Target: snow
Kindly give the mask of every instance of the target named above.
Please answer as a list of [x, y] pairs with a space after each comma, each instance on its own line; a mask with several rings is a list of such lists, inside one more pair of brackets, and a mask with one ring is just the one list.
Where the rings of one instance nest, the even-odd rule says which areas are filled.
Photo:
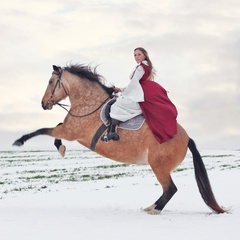
[[239, 185], [240, 151], [200, 151], [206, 166], [214, 194], [219, 204], [231, 210], [227, 214], [214, 214], [204, 203], [198, 191], [194, 176], [192, 160], [189, 153], [185, 160], [172, 175], [174, 181], [178, 188], [178, 192], [170, 201], [160, 215], [149, 215], [140, 209], [155, 202], [161, 196], [161, 189], [155, 177], [148, 166], [123, 165], [102, 157], [88, 150], [73, 150], [67, 152], [65, 158], [61, 158], [56, 151], [1, 151], [0, 186], [0, 219], [1, 239], [8, 240], [22, 239], [26, 240], [51, 239], [95, 239], [125, 239], [129, 240], [156, 239], [182, 239], [187, 240], [218, 239], [239, 239], [238, 232], [240, 213], [240, 190]]

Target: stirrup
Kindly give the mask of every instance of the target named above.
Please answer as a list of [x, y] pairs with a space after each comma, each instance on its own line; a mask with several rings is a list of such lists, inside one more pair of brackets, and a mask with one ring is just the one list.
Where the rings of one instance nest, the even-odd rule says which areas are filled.
[[101, 137], [101, 140], [105, 142], [106, 143], [110, 142], [109, 141], [107, 135], [105, 135]]
[[119, 139], [120, 139], [118, 134], [115, 132], [108, 132], [107, 134], [101, 137], [101, 140], [107, 143], [111, 140], [115, 141], [119, 141]]

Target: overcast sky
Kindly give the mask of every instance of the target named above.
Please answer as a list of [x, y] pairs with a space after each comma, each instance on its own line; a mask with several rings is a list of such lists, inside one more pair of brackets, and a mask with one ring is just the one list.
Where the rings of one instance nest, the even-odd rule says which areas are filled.
[[[106, 78], [108, 82], [120, 87], [127, 86], [129, 79], [129, 75], [135, 66], [133, 55], [133, 49], [140, 46], [147, 50], [157, 72], [157, 81], [165, 87], [179, 112], [178, 121], [196, 142], [200, 149], [240, 149], [240, 78], [240, 0], [168, 0], [164, 1], [154, 0], [83, 0], [12, 0], [10, 1], [1, 1], [0, 10], [0, 66], [1, 80], [0, 123], [1, 149], [16, 150], [11, 145], [14, 140], [24, 134], [43, 127], [51, 127], [62, 121], [66, 113], [57, 106], [50, 111], [42, 110], [40, 103], [52, 71], [52, 64], [63, 66], [70, 62], [99, 65], [98, 72]], [[22, 148], [32, 147], [36, 149], [43, 149], [46, 143], [52, 145], [52, 138], [41, 138], [30, 141]]]

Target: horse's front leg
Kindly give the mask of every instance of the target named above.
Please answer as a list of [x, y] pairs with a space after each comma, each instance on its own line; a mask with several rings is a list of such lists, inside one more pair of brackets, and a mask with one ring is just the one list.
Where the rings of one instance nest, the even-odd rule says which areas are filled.
[[32, 138], [36, 136], [42, 135], [46, 135], [60, 139], [60, 138], [64, 138], [64, 131], [63, 124], [61, 124], [56, 127], [52, 128], [42, 128], [35, 131], [31, 133], [24, 135], [20, 138], [16, 140], [13, 144], [13, 145], [18, 146], [20, 146], [24, 145], [25, 142]]
[[62, 157], [66, 156], [65, 155], [66, 149], [65, 145], [62, 144], [62, 140], [60, 139], [55, 138], [54, 143], [55, 146]]
[[52, 132], [53, 128], [41, 128], [34, 132], [27, 134], [24, 135], [20, 138], [16, 140], [13, 144], [13, 145], [18, 146], [20, 146], [24, 145], [25, 142], [33, 137], [40, 135], [47, 135], [52, 136]]
[[[62, 140], [57, 138], [55, 138], [54, 143], [55, 146], [62, 157], [66, 156], [65, 155], [66, 149], [65, 145], [62, 144]], [[60, 123], [56, 126], [59, 126], [63, 124], [64, 123]]]

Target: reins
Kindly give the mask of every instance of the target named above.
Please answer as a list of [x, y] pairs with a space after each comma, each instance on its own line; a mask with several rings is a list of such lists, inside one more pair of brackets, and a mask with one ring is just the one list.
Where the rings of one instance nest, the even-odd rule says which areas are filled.
[[59, 103], [55, 103], [58, 105], [68, 112], [68, 114], [72, 116], [73, 117], [77, 117], [81, 118], [86, 117], [94, 113], [100, 109], [107, 101], [110, 97], [107, 97], [96, 109], [89, 113], [82, 115], [76, 115], [71, 113], [70, 110], [69, 110], [65, 107], [69, 107], [69, 105]]
[[[57, 105], [61, 107], [68, 112], [68, 114], [72, 116], [73, 117], [77, 117], [81, 118], [86, 117], [94, 113], [100, 109], [108, 100], [111, 97], [107, 97], [96, 109], [89, 113], [81, 115], [76, 115], [70, 112], [71, 111], [66, 108], [67, 107], [71, 107], [68, 105], [59, 103], [55, 103], [55, 105]], [[56, 90], [56, 89], [58, 85], [60, 89], [60, 86], [62, 86], [67, 96], [68, 94], [65, 87], [64, 88], [64, 84], [61, 82], [61, 78], [63, 70], [61, 70], [60, 73], [53, 72], [57, 75], [58, 75], [58, 78], [51, 95], [51, 99], [52, 98]]]

